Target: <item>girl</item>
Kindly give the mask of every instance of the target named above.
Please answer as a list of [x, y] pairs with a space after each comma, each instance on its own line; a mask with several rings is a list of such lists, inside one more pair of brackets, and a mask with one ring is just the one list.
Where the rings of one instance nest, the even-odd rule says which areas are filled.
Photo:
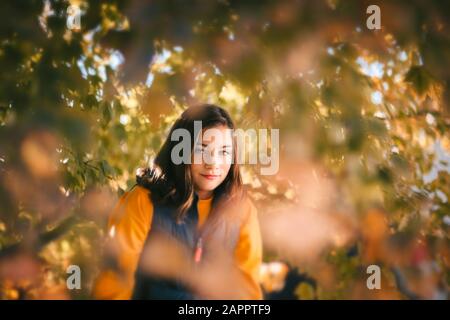
[[[137, 184], [120, 198], [109, 221], [109, 260], [109, 266], [104, 268], [95, 282], [93, 296], [99, 299], [207, 299], [213, 298], [228, 299], [262, 299], [262, 293], [258, 282], [258, 275], [262, 257], [262, 245], [256, 210], [244, 191], [237, 161], [237, 146], [231, 132], [235, 127], [228, 113], [214, 104], [188, 108], [171, 128], [169, 135], [154, 161], [155, 167], [147, 169], [137, 175]], [[175, 164], [173, 158], [178, 141], [172, 141], [172, 135], [179, 128], [190, 134], [192, 164], [187, 163]], [[195, 136], [194, 121], [201, 121], [202, 131]], [[214, 137], [206, 134], [208, 129], [215, 129]]]

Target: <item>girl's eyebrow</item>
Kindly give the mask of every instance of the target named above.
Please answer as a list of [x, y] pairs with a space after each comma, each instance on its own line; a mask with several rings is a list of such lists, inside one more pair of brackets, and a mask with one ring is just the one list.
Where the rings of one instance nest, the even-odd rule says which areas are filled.
[[[231, 148], [231, 145], [224, 145], [223, 144], [222, 149]], [[207, 144], [202, 143], [202, 147], [206, 147], [209, 145]]]

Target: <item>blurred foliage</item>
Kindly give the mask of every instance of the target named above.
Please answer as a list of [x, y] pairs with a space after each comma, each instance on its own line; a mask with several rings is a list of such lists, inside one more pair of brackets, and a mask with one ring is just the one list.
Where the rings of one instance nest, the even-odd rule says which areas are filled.
[[[332, 227], [323, 246], [301, 247], [311, 239], [305, 236], [299, 246], [315, 257], [296, 259], [270, 244], [270, 230], [264, 234], [266, 261], [278, 260], [289, 261], [316, 281], [299, 283], [294, 292], [300, 298], [448, 298], [449, 281], [450, 167], [449, 113], [450, 73], [449, 3], [442, 1], [231, 1], [136, 1], [113, 0], [85, 1], [1, 1], [0, 6], [0, 242], [0, 298], [88, 298], [99, 264], [99, 257], [107, 216], [119, 195], [133, 185], [136, 169], [149, 163], [165, 138], [169, 127], [186, 106], [206, 102], [220, 104], [230, 111], [240, 128], [280, 128], [280, 172], [274, 176], [260, 176], [258, 166], [244, 166], [242, 173], [265, 223], [282, 207], [292, 206], [296, 212], [311, 210], [327, 214], [325, 222], [336, 219], [346, 226], [338, 235]], [[371, 263], [382, 266], [384, 290], [373, 293], [365, 288], [365, 267]], [[77, 263], [83, 270], [81, 290], [65, 290], [66, 267]], [[381, 7], [382, 30], [373, 31], [366, 29], [366, 7], [374, 3]], [[68, 5], [77, 4], [81, 10], [81, 28], [73, 31], [66, 27]]]

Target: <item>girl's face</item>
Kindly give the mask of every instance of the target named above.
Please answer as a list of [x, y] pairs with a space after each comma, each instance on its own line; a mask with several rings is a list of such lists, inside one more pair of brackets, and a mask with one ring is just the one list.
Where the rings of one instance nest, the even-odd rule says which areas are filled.
[[195, 189], [200, 199], [204, 199], [209, 198], [212, 194], [214, 189], [218, 187], [225, 179], [230, 169], [233, 156], [233, 143], [232, 132], [227, 126], [216, 126], [216, 127], [204, 129], [202, 133], [202, 141], [197, 143], [194, 147], [192, 158], [192, 163], [190, 166], [191, 176], [193, 180]]

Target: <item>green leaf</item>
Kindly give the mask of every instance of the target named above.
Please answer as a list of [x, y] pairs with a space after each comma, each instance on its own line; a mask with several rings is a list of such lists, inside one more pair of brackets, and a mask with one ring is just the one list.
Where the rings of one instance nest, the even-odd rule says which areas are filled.
[[435, 81], [431, 74], [421, 66], [412, 66], [406, 74], [404, 80], [412, 85], [419, 96], [422, 96], [430, 90], [435, 82]]

